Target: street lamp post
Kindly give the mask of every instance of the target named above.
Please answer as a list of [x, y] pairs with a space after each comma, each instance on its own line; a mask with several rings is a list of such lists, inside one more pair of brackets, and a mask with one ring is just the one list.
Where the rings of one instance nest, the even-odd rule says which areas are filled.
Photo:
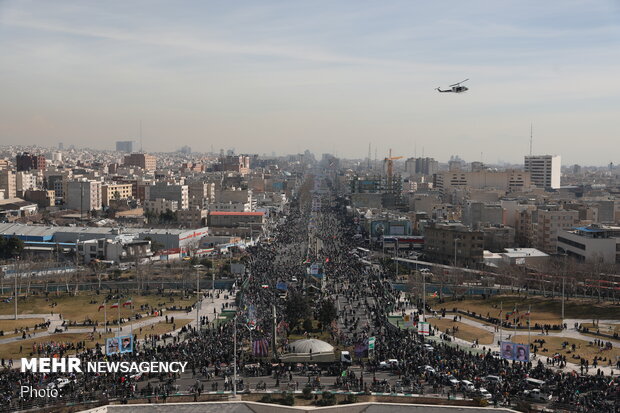
[[237, 341], [236, 337], [237, 335], [236, 333], [237, 315], [235, 315], [234, 320], [233, 330], [234, 340], [233, 339], [234, 343], [233, 366], [233, 396], [236, 397], [237, 393]]
[[395, 248], [396, 264], [396, 276], [398, 280], [399, 270], [399, 259], [398, 261], [399, 253], [399, 242], [398, 238], [395, 238], [395, 244], [396, 250]]
[[454, 266], [456, 269], [457, 265], [457, 243], [460, 239], [459, 238], [455, 238], [454, 241]]
[[196, 313], [196, 331], [197, 335], [198, 335], [200, 331], [199, 312], [200, 307], [201, 303], [200, 298], [199, 277], [199, 268], [197, 265], [196, 270], [196, 284], [197, 292]]

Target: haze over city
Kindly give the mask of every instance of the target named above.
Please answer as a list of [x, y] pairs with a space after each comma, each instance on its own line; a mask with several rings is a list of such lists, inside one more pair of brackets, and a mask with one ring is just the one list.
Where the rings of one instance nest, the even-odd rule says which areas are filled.
[[[530, 124], [534, 124], [534, 153], [562, 154], [563, 163], [603, 165], [617, 160], [620, 58], [617, 52], [620, 42], [620, 9], [617, 2], [441, 2], [303, 2], [275, 1], [220, 3], [214, 2], [130, 2], [4, 1], [0, 3], [0, 49], [4, 57], [0, 72], [0, 143], [54, 145], [58, 142], [111, 150], [115, 140], [136, 139], [142, 120], [145, 151], [173, 151], [185, 144], [200, 152], [227, 146], [248, 153], [330, 152], [342, 157], [365, 158], [370, 141], [381, 159], [391, 147], [395, 153], [410, 156], [423, 153], [445, 161], [454, 153], [471, 160], [502, 161], [520, 163], [529, 149]], [[468, 93], [442, 95], [433, 90], [469, 78]]]

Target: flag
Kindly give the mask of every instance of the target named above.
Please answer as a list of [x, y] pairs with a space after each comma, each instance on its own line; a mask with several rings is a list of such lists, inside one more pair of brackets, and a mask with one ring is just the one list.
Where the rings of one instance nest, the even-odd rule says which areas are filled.
[[329, 258], [326, 258], [325, 261], [325, 263], [328, 263], [330, 261]]
[[252, 346], [252, 351], [255, 356], [267, 356], [269, 347], [268, 340], [266, 339], [263, 339], [259, 340], [253, 341]]
[[432, 298], [434, 298], [438, 297], [438, 295], [437, 291], [436, 291], [431, 294], [428, 295]]
[[117, 308], [119, 307], [119, 303], [118, 302], [113, 304], [109, 307], [112, 308]]
[[103, 308], [105, 308], [105, 305], [101, 305], [98, 307], [98, 311], [99, 311]]
[[341, 377], [346, 377], [347, 375], [347, 370], [343, 370], [341, 374]]
[[528, 316], [528, 318], [531, 314], [529, 308], [525, 314], [525, 316]]
[[499, 315], [498, 313], [498, 318], [500, 318], [502, 314], [503, 310], [500, 310]]
[[132, 304], [132, 300], [131, 298], [129, 299], [122, 304], [123, 308], [124, 307], [128, 305], [131, 305]]

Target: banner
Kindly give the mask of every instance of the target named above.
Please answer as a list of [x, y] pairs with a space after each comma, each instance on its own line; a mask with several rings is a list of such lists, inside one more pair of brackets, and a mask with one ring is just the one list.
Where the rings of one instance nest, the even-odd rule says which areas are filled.
[[129, 335], [125, 336], [123, 336], [119, 338], [120, 342], [120, 353], [132, 353], [133, 351], [133, 336]]
[[118, 354], [119, 352], [119, 344], [118, 337], [112, 337], [114, 338], [110, 338], [106, 339], [106, 353], [107, 355], [111, 355]]
[[523, 362], [527, 362], [530, 360], [529, 347], [528, 345], [524, 344], [516, 344], [514, 345], [515, 353], [515, 360], [518, 361]]
[[528, 362], [530, 359], [530, 352], [529, 345], [525, 344], [513, 343], [515, 342], [502, 341], [500, 344], [500, 356], [505, 359], [512, 360], [522, 362]]
[[420, 322], [418, 325], [418, 333], [422, 335], [426, 336], [430, 335], [430, 324], [426, 322]]
[[253, 341], [252, 346], [252, 351], [255, 356], [267, 356], [268, 354], [269, 344], [267, 339], [263, 339], [259, 340]]
[[130, 334], [126, 336], [107, 338], [106, 341], [106, 355], [112, 355], [122, 353], [133, 353], [133, 338]]
[[320, 264], [316, 263], [312, 263], [310, 267], [310, 274], [313, 275], [319, 275], [320, 273]]
[[376, 338], [373, 336], [368, 338], [368, 350], [374, 350], [375, 346], [375, 344]]
[[406, 328], [412, 328], [413, 326], [413, 321], [414, 317], [410, 315], [407, 314], [403, 316], [403, 327]]

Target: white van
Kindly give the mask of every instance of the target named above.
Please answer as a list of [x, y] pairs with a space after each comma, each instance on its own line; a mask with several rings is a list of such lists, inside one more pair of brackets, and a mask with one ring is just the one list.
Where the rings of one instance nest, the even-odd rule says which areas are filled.
[[541, 389], [546, 386], [546, 382], [542, 380], [532, 378], [528, 378], [525, 380], [528, 387], [528, 388], [532, 389], [536, 388], [537, 389]]
[[501, 383], [502, 381], [500, 377], [498, 376], [493, 375], [489, 375], [485, 377], [484, 376], [484, 380], [489, 383]]

